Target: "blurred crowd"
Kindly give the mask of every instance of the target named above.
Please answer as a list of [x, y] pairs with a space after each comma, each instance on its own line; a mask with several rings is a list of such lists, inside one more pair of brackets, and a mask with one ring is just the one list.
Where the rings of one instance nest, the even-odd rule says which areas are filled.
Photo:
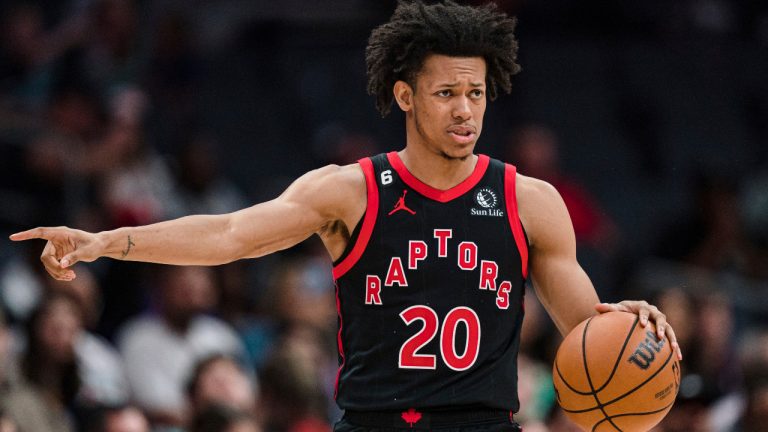
[[[338, 78], [338, 70], [324, 63], [309, 64], [306, 71], [274, 72], [294, 60], [289, 53], [319, 46], [332, 62], [363, 50], [366, 32], [390, 13], [395, 2], [340, 1], [359, 25], [360, 40], [350, 46], [303, 40], [282, 41], [290, 26], [253, 3], [248, 11], [263, 14], [227, 40], [245, 2], [201, 2], [201, 10], [191, 11], [186, 1], [74, 0], [61, 2], [11, 1], [0, 4], [0, 228], [6, 233], [39, 225], [67, 225], [91, 231], [149, 223], [190, 214], [229, 212], [276, 195], [290, 176], [326, 163], [352, 163], [360, 157], [402, 147], [388, 142], [401, 138], [398, 118], [381, 121], [364, 95], [364, 68], [354, 67], [358, 75]], [[328, 432], [341, 414], [332, 399], [337, 368], [335, 297], [329, 258], [318, 241], [310, 239], [293, 249], [260, 259], [211, 268], [163, 266], [104, 260], [76, 267], [78, 278], [66, 284], [49, 278], [38, 261], [42, 243], [0, 245], [0, 432], [143, 432], [147, 431], [230, 432]], [[640, 297], [658, 304], [673, 324], [685, 356], [678, 402], [656, 432], [753, 432], [768, 424], [768, 154], [768, 128], [755, 132], [754, 159], [746, 174], [704, 168], [689, 174], [678, 212], [660, 221], [655, 238], [643, 239], [644, 248], [636, 248], [636, 231], [609, 197], [592, 192], [589, 181], [569, 170], [570, 143], [555, 125], [538, 120], [489, 131], [496, 144], [484, 152], [516, 164], [521, 172], [556, 185], [572, 216], [581, 260], [605, 302]], [[532, 290], [526, 300], [519, 370], [521, 411], [516, 415], [527, 431], [575, 432], [556, 405], [550, 370], [560, 338]], [[692, 8], [670, 14], [707, 33], [743, 37], [764, 53], [768, 46], [768, 12], [758, 2], [684, 1]], [[651, 133], [634, 131], [649, 140], [641, 146], [638, 172], [664, 174], [653, 153], [665, 151]], [[206, 60], [232, 45], [253, 53], [245, 72]], [[750, 102], [751, 125], [768, 125], [768, 100], [756, 93]], [[525, 1], [499, 1], [512, 12], [529, 13], [533, 22], [548, 14], [544, 6], [525, 8]], [[347, 87], [330, 85], [337, 81], [354, 83], [369, 112], [345, 102]], [[207, 109], [218, 91], [233, 101], [226, 113]], [[237, 80], [219, 88], [209, 78], [223, 71]], [[622, 1], [638, 26], [651, 19]], [[375, 122], [387, 131], [350, 125], [350, 119]], [[302, 24], [317, 27], [332, 34], [337, 22]], [[628, 185], [611, 185], [616, 196], [633, 193]], [[201, 15], [216, 26], [201, 32]], [[530, 94], [530, 82], [523, 79], [519, 93]], [[676, 27], [676, 21], [664, 21], [653, 29]], [[637, 218], [657, 218], [652, 207]], [[238, 91], [253, 100], [238, 103]], [[642, 121], [643, 110], [629, 113]], [[280, 115], [286, 128], [272, 122]]]

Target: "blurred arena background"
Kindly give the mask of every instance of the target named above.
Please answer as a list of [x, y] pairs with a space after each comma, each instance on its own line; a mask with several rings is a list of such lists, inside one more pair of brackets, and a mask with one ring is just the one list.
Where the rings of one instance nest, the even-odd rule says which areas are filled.
[[[657, 432], [765, 431], [768, 419], [768, 3], [759, 0], [599, 1], [497, 0], [500, 7], [519, 18], [521, 72], [514, 81], [512, 94], [490, 103], [477, 151], [517, 164], [521, 172], [555, 183], [569, 207], [579, 241], [579, 256], [604, 301], [640, 297], [656, 303], [671, 318], [684, 352], [684, 376], [677, 404]], [[388, 18], [396, 4], [389, 0], [216, 0], [98, 0], [26, 1], [4, 0], [0, 5], [0, 228], [6, 234], [37, 225], [66, 225], [95, 231], [198, 213], [226, 212], [274, 197], [300, 173], [329, 163], [348, 164], [363, 156], [403, 148], [403, 120], [397, 112], [382, 120], [366, 92], [364, 49], [371, 29]], [[339, 414], [333, 402], [336, 315], [329, 258], [312, 238], [297, 248], [266, 258], [209, 269], [175, 269], [105, 260], [79, 267], [79, 279], [66, 285], [47, 278], [37, 260], [42, 244], [0, 244], [0, 429], [30, 432], [183, 430], [196, 431], [328, 431]], [[520, 372], [522, 410], [517, 417], [527, 432], [571, 430], [555, 406], [549, 368], [560, 338], [532, 294], [528, 296]], [[165, 329], [164, 322], [186, 331], [184, 338]]]

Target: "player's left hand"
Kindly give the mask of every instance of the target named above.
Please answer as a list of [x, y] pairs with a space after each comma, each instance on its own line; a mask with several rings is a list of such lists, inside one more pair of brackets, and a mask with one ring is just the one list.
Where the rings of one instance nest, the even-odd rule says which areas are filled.
[[595, 308], [599, 313], [604, 313], [614, 311], [621, 311], [633, 313], [639, 316], [641, 326], [646, 327], [650, 319], [655, 323], [657, 332], [657, 337], [662, 340], [668, 337], [672, 347], [677, 356], [678, 360], [682, 360], [682, 354], [673, 328], [667, 321], [666, 315], [661, 312], [656, 306], [652, 305], [645, 301], [638, 301], [626, 300], [618, 303], [601, 303], [596, 305]]

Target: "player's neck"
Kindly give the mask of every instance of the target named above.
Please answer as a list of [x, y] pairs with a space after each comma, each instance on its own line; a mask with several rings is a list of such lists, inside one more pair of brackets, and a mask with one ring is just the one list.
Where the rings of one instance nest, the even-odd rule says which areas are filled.
[[406, 148], [398, 153], [400, 158], [410, 173], [421, 181], [434, 188], [442, 190], [451, 189], [463, 181], [471, 175], [477, 162], [478, 158], [474, 153], [464, 159], [452, 158], [447, 158], [441, 155], [419, 146], [407, 145]]

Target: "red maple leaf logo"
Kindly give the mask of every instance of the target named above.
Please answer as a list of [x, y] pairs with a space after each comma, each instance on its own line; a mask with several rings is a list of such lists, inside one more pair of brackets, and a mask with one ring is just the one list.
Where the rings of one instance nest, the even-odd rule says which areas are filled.
[[422, 417], [422, 413], [418, 412], [413, 408], [409, 408], [408, 411], [402, 413], [401, 416], [404, 421], [408, 423], [411, 428], [412, 428], [414, 424], [418, 422]]

